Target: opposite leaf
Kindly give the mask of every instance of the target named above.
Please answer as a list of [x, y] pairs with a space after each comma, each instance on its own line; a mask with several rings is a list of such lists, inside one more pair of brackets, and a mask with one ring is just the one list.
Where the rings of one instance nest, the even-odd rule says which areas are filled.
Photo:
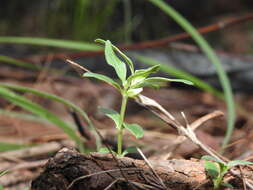
[[101, 108], [100, 106], [99, 110], [105, 114], [107, 116], [113, 120], [115, 124], [117, 129], [120, 129], [121, 118], [119, 113], [111, 109]]
[[235, 161], [231, 161], [226, 165], [230, 167], [240, 165], [252, 165], [253, 163], [253, 162], [241, 160], [233, 160]]
[[201, 157], [201, 160], [212, 161], [219, 163], [222, 163], [220, 161], [212, 156], [206, 155], [205, 155]]
[[210, 177], [214, 179], [218, 178], [220, 173], [220, 170], [218, 165], [216, 165], [218, 164], [210, 161], [205, 161], [204, 164], [205, 169]]
[[131, 124], [125, 123], [123, 124], [126, 129], [130, 131], [130, 133], [132, 133], [136, 138], [140, 138], [143, 137], [144, 133], [144, 132], [141, 126], [137, 124]]
[[119, 90], [121, 90], [120, 85], [116, 82], [110, 78], [104, 75], [90, 72], [87, 72], [83, 74], [83, 78], [84, 77], [96, 78], [97, 79], [105, 82]]
[[151, 73], [155, 73], [159, 71], [160, 67], [159, 65], [155, 65], [155, 66], [150, 67], [146, 69], [144, 69], [136, 70], [135, 73], [128, 78], [130, 80], [134, 79], [132, 78], [140, 77], [140, 76], [145, 78], [148, 77]]
[[122, 82], [123, 83], [125, 82], [126, 78], [126, 76], [127, 72], [125, 63], [120, 60], [116, 55], [113, 50], [111, 42], [108, 40], [107, 39], [105, 46], [105, 57], [108, 64], [112, 66], [115, 70], [118, 76]]

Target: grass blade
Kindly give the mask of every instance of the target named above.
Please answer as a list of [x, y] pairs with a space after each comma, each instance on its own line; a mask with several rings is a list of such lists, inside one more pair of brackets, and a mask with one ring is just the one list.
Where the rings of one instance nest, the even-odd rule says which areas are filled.
[[0, 110], [0, 115], [3, 115], [15, 118], [18, 118], [31, 121], [36, 122], [44, 123], [48, 123], [48, 121], [37, 116], [36, 116], [29, 114], [22, 113], [13, 111], [9, 111], [1, 109]]
[[31, 93], [38, 96], [52, 100], [60, 103], [70, 108], [81, 115], [84, 120], [88, 123], [89, 130], [91, 130], [93, 134], [96, 138], [97, 147], [99, 148], [101, 145], [100, 139], [97, 134], [94, 126], [88, 116], [82, 109], [71, 102], [65, 99], [55, 95], [37, 90], [31, 88], [16, 86], [18, 85], [13, 85], [2, 83], [0, 83], [0, 87], [9, 88], [18, 91], [22, 92]]
[[228, 120], [227, 128], [224, 140], [223, 141], [222, 148], [224, 149], [227, 144], [228, 144], [232, 134], [234, 128], [235, 116], [236, 118], [235, 112], [235, 108], [232, 91], [230, 83], [228, 78], [218, 58], [212, 49], [206, 41], [190, 23], [183, 17], [173, 8], [167, 4], [162, 0], [149, 0], [150, 2], [158, 7], [167, 14], [175, 20], [186, 32], [190, 34], [195, 41], [206, 55], [209, 59], [211, 63], [215, 66], [221, 85], [223, 89], [226, 103], [227, 104]]
[[70, 127], [70, 126], [55, 115], [37, 104], [34, 103], [24, 97], [13, 92], [5, 88], [1, 87], [0, 88], [0, 96], [13, 103], [14, 104], [19, 106], [28, 111], [45, 119], [49, 121], [59, 127], [72, 139], [73, 139], [80, 148], [82, 152], [84, 152], [84, 148], [81, 140], [79, 136], [77, 136], [76, 131]]
[[35, 65], [22, 61], [6, 56], [1, 55], [0, 58], [0, 62], [2, 62], [17, 66], [29, 69], [39, 70], [43, 68], [38, 65]]
[[20, 37], [4, 36], [0, 36], [0, 43], [11, 44], [23, 44], [39, 46], [43, 46], [60, 48], [76, 50], [87, 51], [96, 51], [101, 50], [103, 49], [99, 46], [95, 44], [86, 43], [82, 42], [66, 40], [54, 39], [45, 38], [31, 37]]
[[4, 152], [14, 150], [26, 148], [31, 146], [33, 145], [23, 144], [17, 144], [4, 142], [0, 142], [0, 152]]

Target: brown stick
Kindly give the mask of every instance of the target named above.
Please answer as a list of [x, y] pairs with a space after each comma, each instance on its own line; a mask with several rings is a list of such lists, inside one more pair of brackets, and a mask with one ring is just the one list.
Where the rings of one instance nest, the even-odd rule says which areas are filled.
[[[82, 155], [76, 152], [67, 149], [63, 149], [53, 158], [48, 162], [43, 173], [32, 182], [31, 190], [40, 190], [45, 189], [49, 190], [53, 189], [58, 190], [77, 189], [81, 189], [85, 187], [85, 189], [104, 189], [111, 184], [116, 183], [120, 186], [125, 187], [129, 187], [121, 173], [123, 172], [131, 185], [135, 187], [137, 184], [144, 189], [156, 189], [160, 190], [164, 189], [157, 180], [157, 179], [143, 160], [135, 160], [128, 158], [118, 158], [121, 168], [121, 172], [120, 171], [112, 156], [108, 154], [103, 154], [95, 153], [88, 155]], [[202, 163], [196, 161], [178, 160], [168, 161], [154, 162], [150, 161], [154, 169], [163, 181], [167, 188], [180, 190], [187, 189], [192, 189], [203, 183], [206, 179], [206, 175]], [[127, 188], [130, 189], [135, 189], [133, 188]]]

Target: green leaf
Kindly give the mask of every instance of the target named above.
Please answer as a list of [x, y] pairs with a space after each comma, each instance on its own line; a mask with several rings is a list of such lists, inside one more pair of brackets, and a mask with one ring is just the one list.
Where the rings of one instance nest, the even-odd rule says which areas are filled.
[[252, 165], [253, 163], [253, 162], [241, 160], [236, 160], [228, 162], [227, 166], [232, 167], [232, 166], [243, 165]]
[[204, 164], [205, 169], [210, 177], [216, 179], [219, 177], [220, 173], [220, 169], [218, 164], [210, 161], [205, 161]]
[[219, 163], [220, 169], [220, 176], [223, 178], [226, 173], [228, 172], [229, 168], [229, 167], [230, 166]]
[[110, 153], [110, 150], [109, 149], [105, 147], [101, 147], [98, 151], [100, 153]]
[[144, 133], [144, 131], [140, 125], [136, 124], [131, 124], [125, 123], [123, 124], [126, 129], [130, 131], [130, 133], [132, 133], [136, 138], [140, 138], [143, 137]]
[[58, 117], [37, 104], [32, 102], [24, 97], [14, 93], [11, 91], [2, 87], [0, 87], [0, 96], [1, 96], [12, 103], [21, 107], [26, 110], [47, 120], [59, 127], [71, 138], [81, 147], [79, 148], [83, 148], [83, 145], [81, 139], [76, 135], [76, 131], [69, 126], [68, 124], [63, 121]]
[[135, 88], [133, 89], [129, 89], [127, 92], [127, 96], [131, 98], [133, 98], [140, 94], [143, 90], [143, 88]]
[[110, 151], [107, 147], [102, 147], [97, 151], [100, 153], [112, 153], [116, 155], [118, 154], [111, 149]]
[[146, 77], [150, 75], [151, 73], [155, 73], [159, 71], [160, 67], [160, 65], [155, 65], [146, 69], [144, 69], [136, 70], [133, 76], [134, 77], [141, 76]]
[[0, 190], [4, 190], [4, 188], [1, 184], [0, 186]]
[[119, 113], [111, 109], [101, 108], [98, 109], [105, 114], [107, 116], [113, 120], [115, 124], [117, 129], [121, 129], [120, 122], [121, 124], [121, 118]]
[[220, 161], [216, 158], [212, 156], [208, 155], [205, 155], [201, 157], [201, 160], [212, 161], [219, 163], [223, 163]]
[[158, 72], [160, 68], [160, 65], [155, 65], [146, 69], [142, 69], [138, 70], [135, 71], [136, 74], [145, 74], [149, 75], [149, 74]]
[[108, 40], [107, 39], [105, 46], [105, 57], [108, 64], [112, 66], [115, 70], [120, 80], [124, 83], [126, 79], [126, 76], [127, 72], [125, 63], [120, 60], [116, 55], [113, 50], [111, 42]]
[[[112, 44], [113, 49], [120, 54], [120, 55], [125, 61], [128, 65], [130, 69], [132, 75], [134, 72], [134, 66], [130, 58], [127, 57], [122, 51]], [[97, 39], [94, 41], [100, 43], [105, 44], [106, 42], [106, 41], [101, 39]]]
[[156, 66], [149, 67], [148, 69], [144, 69], [136, 70], [135, 73], [128, 77], [127, 82], [127, 87], [134, 88], [139, 88], [144, 86], [143, 83], [144, 83], [146, 78], [152, 73], [154, 73], [158, 71], [159, 69], [159, 65], [154, 65]]
[[141, 75], [139, 76], [134, 77], [131, 79], [130, 86], [129, 84], [127, 85], [131, 87], [129, 88], [138, 88], [142, 87], [142, 85], [145, 81], [146, 77], [145, 77]]
[[97, 79], [105, 82], [119, 90], [121, 89], [119, 84], [115, 81], [108, 77], [104, 75], [91, 72], [87, 72], [83, 74], [83, 78], [84, 77], [96, 78]]
[[126, 154], [133, 153], [137, 152], [137, 148], [132, 146], [131, 147], [127, 147], [123, 152], [121, 156], [124, 157]]
[[187, 80], [181, 79], [172, 79], [161, 77], [151, 77], [149, 78], [148, 78], [144, 81], [149, 82], [178, 82], [183, 83], [189, 85], [193, 85], [193, 83]]

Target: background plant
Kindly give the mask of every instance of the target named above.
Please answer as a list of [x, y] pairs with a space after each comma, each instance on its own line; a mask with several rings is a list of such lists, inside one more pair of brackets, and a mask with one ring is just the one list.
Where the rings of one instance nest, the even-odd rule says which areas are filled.
[[228, 163], [222, 162], [219, 160], [211, 156], [207, 155], [201, 157], [202, 160], [205, 160], [204, 165], [205, 169], [212, 180], [213, 181], [214, 189], [218, 189], [222, 186], [233, 188], [232, 185], [223, 182], [224, 178], [224, 177], [231, 168], [235, 166], [242, 165], [252, 165], [253, 163], [248, 161], [238, 160], [229, 161]]

